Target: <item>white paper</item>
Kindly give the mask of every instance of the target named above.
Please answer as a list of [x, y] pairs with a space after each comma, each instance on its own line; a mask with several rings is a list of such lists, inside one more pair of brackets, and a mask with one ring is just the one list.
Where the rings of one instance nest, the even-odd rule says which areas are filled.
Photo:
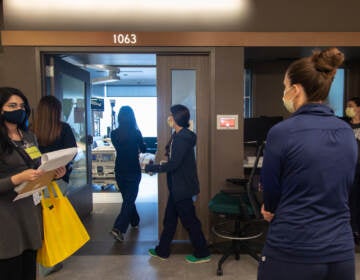
[[[77, 147], [71, 148], [63, 149], [52, 152], [46, 153], [41, 156], [41, 164], [38, 169], [40, 169], [46, 172], [54, 170], [60, 167], [65, 166], [74, 158], [77, 153]], [[28, 182], [23, 182], [23, 183], [14, 188], [14, 189], [18, 194], [14, 200], [14, 201], [31, 195], [36, 192], [42, 190], [47, 186], [41, 186], [41, 184], [35, 186], [33, 190], [23, 193], [20, 192], [27, 186]]]
[[71, 148], [63, 149], [43, 154], [41, 157], [41, 164], [38, 169], [40, 169], [46, 171], [50, 171], [66, 165], [74, 158], [77, 153], [77, 148], [75, 147], [76, 148]]
[[19, 194], [15, 197], [13, 201], [15, 201], [29, 196], [34, 194], [35, 193], [36, 193], [46, 188], [48, 186], [43, 186], [39, 188], [32, 191], [27, 192], [25, 193]]

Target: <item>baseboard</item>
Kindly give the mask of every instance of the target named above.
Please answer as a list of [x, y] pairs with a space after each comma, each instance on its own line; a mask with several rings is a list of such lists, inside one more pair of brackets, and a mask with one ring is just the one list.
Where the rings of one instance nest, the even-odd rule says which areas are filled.
[[122, 196], [120, 192], [115, 192], [117, 193], [111, 192], [94, 192], [93, 195], [93, 203], [120, 203], [124, 200], [122, 200]]

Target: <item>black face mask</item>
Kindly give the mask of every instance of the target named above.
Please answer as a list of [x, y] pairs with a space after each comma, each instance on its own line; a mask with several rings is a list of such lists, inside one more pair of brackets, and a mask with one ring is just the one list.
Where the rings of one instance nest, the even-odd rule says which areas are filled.
[[26, 113], [25, 110], [19, 109], [18, 110], [10, 111], [3, 111], [2, 117], [3, 115], [4, 120], [10, 123], [19, 125], [23, 123], [26, 117]]

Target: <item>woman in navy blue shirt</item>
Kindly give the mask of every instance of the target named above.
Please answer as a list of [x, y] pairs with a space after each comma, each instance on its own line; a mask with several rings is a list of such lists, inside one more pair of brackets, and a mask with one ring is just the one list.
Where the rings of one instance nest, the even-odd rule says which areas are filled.
[[326, 99], [337, 68], [343, 63], [344, 56], [337, 48], [327, 50], [314, 52], [312, 56], [300, 59], [291, 64], [285, 73], [283, 103], [287, 110], [292, 113], [291, 117], [273, 127], [268, 133], [262, 169], [262, 181], [264, 193], [264, 205], [262, 211], [264, 218], [270, 223], [262, 258], [259, 265], [258, 280], [329, 280], [334, 279], [355, 280], [354, 249], [348, 202], [349, 190], [353, 182], [357, 156], [357, 147], [353, 131], [348, 124], [334, 116], [332, 109], [322, 103]]
[[140, 220], [135, 203], [138, 193], [141, 176], [141, 170], [139, 160], [139, 152], [145, 153], [146, 147], [143, 141], [142, 135], [137, 125], [134, 113], [131, 107], [127, 106], [121, 106], [118, 116], [118, 128], [111, 132], [111, 140], [116, 150], [115, 175], [118, 187], [122, 195], [123, 200], [120, 214], [116, 218], [113, 228], [111, 232], [117, 241], [124, 241], [124, 235], [128, 228], [129, 224], [133, 227], [138, 227]]
[[167, 172], [167, 183], [169, 191], [169, 195], [163, 223], [164, 228], [161, 234], [159, 245], [154, 249], [149, 250], [149, 255], [163, 259], [170, 257], [170, 248], [173, 237], [176, 231], [177, 224], [179, 219], [189, 234], [190, 240], [194, 248], [194, 253], [185, 257], [186, 261], [192, 263], [200, 263], [210, 261], [210, 255], [204, 235], [201, 228], [201, 221], [197, 218], [193, 198], [200, 192], [197, 171], [194, 148], [196, 143], [196, 135], [188, 129], [189, 125], [190, 115], [188, 108], [182, 105], [174, 105], [170, 108], [171, 114], [168, 119], [168, 124], [174, 131], [166, 148], [167, 151], [168, 161], [162, 164], [154, 164], [146, 165], [145, 172]]
[[[357, 245], [360, 245], [360, 153], [358, 153], [357, 167], [356, 168], [354, 183], [352, 189], [350, 193], [350, 201], [351, 223], [353, 231], [354, 240]], [[353, 130], [357, 143], [359, 152], [360, 148], [360, 97], [354, 97], [348, 100], [347, 105], [345, 112], [346, 116], [346, 120], [350, 125]]]

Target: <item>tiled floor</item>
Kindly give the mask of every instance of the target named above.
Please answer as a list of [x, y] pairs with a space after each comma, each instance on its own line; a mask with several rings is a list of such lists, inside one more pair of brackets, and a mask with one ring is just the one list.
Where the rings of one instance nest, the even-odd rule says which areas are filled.
[[74, 256], [64, 264], [64, 268], [60, 271], [52, 275], [47, 276], [46, 279], [69, 280], [98, 279], [110, 280], [108, 279], [135, 280], [174, 279], [182, 279], [190, 280], [194, 279], [201, 280], [216, 279], [227, 280], [232, 279], [245, 280], [256, 279], [256, 272], [257, 266], [255, 261], [245, 255], [240, 262], [233, 260], [226, 263], [224, 267], [224, 274], [222, 277], [216, 276], [216, 262], [218, 258], [216, 255], [211, 262], [203, 264], [189, 264], [184, 261], [184, 255], [176, 254], [166, 261], [162, 261], [157, 259], [153, 259], [145, 255], [107, 256]]
[[[91, 237], [90, 241], [74, 255], [65, 261], [62, 270], [46, 277], [39, 276], [39, 280], [76, 280], [80, 279], [93, 280], [151, 280], [174, 279], [201, 280], [216, 279], [227, 280], [231, 279], [244, 280], [255, 280], [257, 273], [257, 261], [246, 255], [241, 255], [240, 261], [236, 261], [232, 255], [223, 266], [223, 277], [216, 276], [217, 263], [221, 256], [213, 252], [211, 262], [202, 264], [187, 264], [184, 259], [185, 255], [191, 253], [191, 246], [186, 242], [174, 242], [172, 256], [166, 261], [150, 257], [147, 252], [149, 248], [153, 248], [157, 243], [158, 229], [157, 191], [154, 182], [155, 178], [145, 175], [140, 186], [137, 206], [141, 219], [139, 230], [129, 229], [124, 243], [116, 242], [109, 233], [115, 218], [120, 209], [121, 203], [95, 203], [93, 212], [84, 222]], [[360, 279], [360, 255], [357, 253], [357, 279]]]
[[[169, 259], [165, 261], [148, 256], [147, 249], [155, 247], [157, 240], [157, 203], [138, 203], [138, 209], [142, 219], [139, 230], [129, 229], [126, 237], [126, 241], [122, 243], [115, 241], [109, 233], [113, 221], [119, 210], [120, 204], [95, 204], [93, 214], [85, 220], [85, 224], [91, 236], [91, 240], [74, 255], [65, 261], [63, 269], [45, 278], [40, 276], [39, 279], [56, 280], [111, 280], [115, 279], [128, 280], [147, 280], [174, 279], [201, 280], [216, 279], [227, 280], [231, 279], [244, 280], [255, 280], [257, 272], [257, 262], [247, 255], [241, 255], [241, 259], [237, 262], [232, 256], [227, 260], [223, 267], [224, 276], [216, 276], [217, 262], [221, 256], [213, 253], [211, 262], [203, 264], [187, 264], [184, 259], [186, 254], [191, 253], [191, 248], [188, 243], [176, 242], [173, 247], [173, 253]], [[360, 279], [360, 255], [357, 253], [357, 279]]]
[[[186, 242], [175, 242], [173, 248], [173, 253], [169, 259], [165, 261], [148, 256], [147, 250], [154, 247], [157, 242], [157, 205], [154, 203], [138, 203], [138, 210], [142, 219], [139, 230], [131, 229], [130, 228], [126, 236], [126, 241], [122, 243], [115, 241], [109, 233], [111, 226], [121, 204], [94, 204], [94, 210], [91, 216], [85, 220], [85, 224], [91, 236], [91, 240], [81, 249], [74, 255], [65, 261], [62, 270], [46, 277], [41, 277], [38, 279], [58, 280], [97, 279], [127, 279], [131, 280], [180, 279], [220, 279], [216, 275], [217, 262], [221, 255], [213, 255], [211, 262], [203, 264], [192, 264], [186, 263], [184, 259], [185, 255], [191, 253], [191, 246]], [[224, 274], [221, 279], [256, 279], [256, 273], [257, 265], [255, 260], [249, 257], [244, 255], [239, 262], [232, 257], [224, 264]]]

